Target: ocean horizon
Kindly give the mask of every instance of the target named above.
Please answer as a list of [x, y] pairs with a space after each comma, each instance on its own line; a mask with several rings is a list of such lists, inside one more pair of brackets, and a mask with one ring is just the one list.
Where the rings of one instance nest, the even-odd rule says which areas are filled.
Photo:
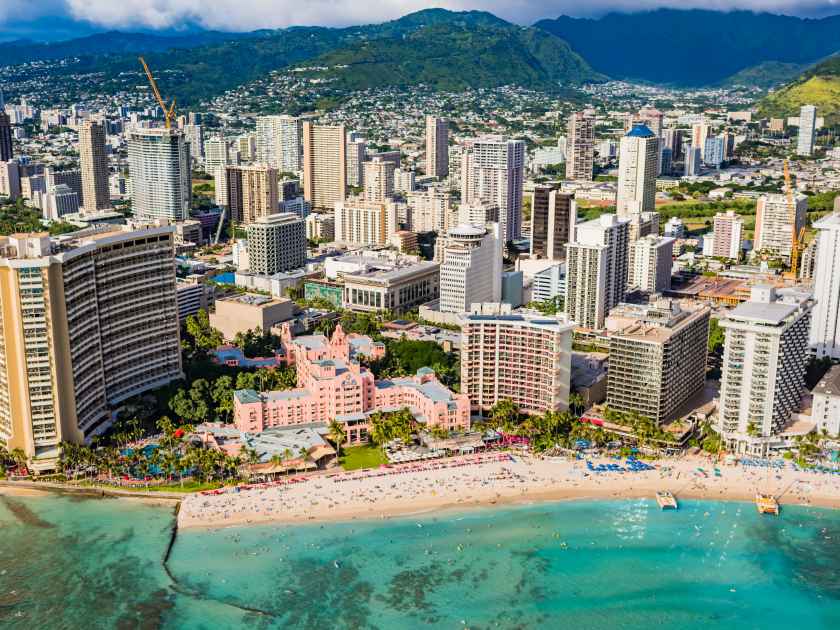
[[653, 500], [576, 501], [474, 508], [379, 520], [179, 530], [166, 562], [175, 519], [174, 507], [131, 500], [93, 498], [70, 495], [0, 496], [0, 626], [12, 628], [316, 628], [538, 628], [574, 624], [577, 629], [653, 625], [681, 628], [727, 628], [840, 627], [840, 511], [785, 505], [779, 518], [759, 516], [751, 503], [682, 500], [679, 511], [661, 511]]

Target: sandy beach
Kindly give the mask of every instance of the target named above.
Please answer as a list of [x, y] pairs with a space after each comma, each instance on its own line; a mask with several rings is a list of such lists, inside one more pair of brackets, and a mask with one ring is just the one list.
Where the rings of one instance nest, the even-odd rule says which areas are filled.
[[[285, 523], [385, 518], [475, 506], [582, 499], [653, 498], [659, 490], [671, 491], [680, 499], [699, 499], [753, 501], [756, 491], [774, 494], [781, 504], [798, 504], [840, 508], [840, 487], [835, 476], [794, 470], [789, 464], [779, 471], [748, 467], [718, 465], [720, 476], [714, 474], [715, 465], [704, 459], [660, 460], [652, 471], [594, 473], [587, 470], [585, 461], [552, 460], [494, 453], [381, 469], [313, 476], [301, 482], [235, 491], [229, 489], [220, 495], [196, 494], [184, 498], [179, 513], [179, 527], [213, 527], [272, 522]], [[609, 462], [595, 459], [593, 465]]]

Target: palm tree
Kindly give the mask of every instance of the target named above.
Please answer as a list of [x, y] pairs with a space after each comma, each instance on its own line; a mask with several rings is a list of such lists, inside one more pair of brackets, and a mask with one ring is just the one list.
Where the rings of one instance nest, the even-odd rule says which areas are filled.
[[15, 464], [18, 469], [19, 469], [27, 463], [28, 459], [25, 452], [22, 448], [14, 448], [10, 453], [11, 458]]
[[569, 403], [572, 413], [579, 415], [583, 411], [584, 401], [583, 397], [579, 393], [575, 392], [569, 395]]
[[343, 424], [334, 419], [329, 424], [328, 437], [336, 444], [336, 457], [337, 461], [340, 460], [341, 450], [341, 446], [347, 441], [347, 434]]

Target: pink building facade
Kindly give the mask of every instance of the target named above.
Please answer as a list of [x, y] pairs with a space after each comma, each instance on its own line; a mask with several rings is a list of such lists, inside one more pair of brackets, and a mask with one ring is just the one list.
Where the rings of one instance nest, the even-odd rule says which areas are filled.
[[292, 338], [288, 327], [281, 332], [286, 360], [296, 367], [298, 382], [297, 389], [259, 393], [252, 390], [239, 390], [234, 393], [234, 422], [238, 430], [257, 434], [267, 428], [329, 422], [336, 419], [345, 424], [349, 443], [366, 442], [369, 429], [368, 415], [375, 411], [386, 411], [408, 407], [421, 424], [456, 431], [467, 431], [470, 425], [470, 405], [467, 395], [453, 393], [440, 383], [431, 369], [423, 368], [414, 376], [375, 382], [372, 372], [360, 365], [356, 357], [361, 353], [375, 360], [384, 356], [385, 346], [360, 335], [346, 335], [339, 325], [331, 339], [318, 335]]

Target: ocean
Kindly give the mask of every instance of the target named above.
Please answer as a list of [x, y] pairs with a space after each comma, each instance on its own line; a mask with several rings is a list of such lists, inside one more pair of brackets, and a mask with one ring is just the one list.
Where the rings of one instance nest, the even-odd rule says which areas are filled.
[[678, 511], [661, 512], [653, 500], [583, 501], [447, 512], [410, 518], [289, 526], [258, 526], [179, 532], [165, 565], [174, 516], [173, 508], [126, 500], [66, 496], [0, 497], [0, 628], [307, 628], [457, 628], [484, 629], [654, 627], [685, 628], [840, 628], [840, 511], [784, 506], [780, 518], [760, 517], [751, 503], [683, 501]]

